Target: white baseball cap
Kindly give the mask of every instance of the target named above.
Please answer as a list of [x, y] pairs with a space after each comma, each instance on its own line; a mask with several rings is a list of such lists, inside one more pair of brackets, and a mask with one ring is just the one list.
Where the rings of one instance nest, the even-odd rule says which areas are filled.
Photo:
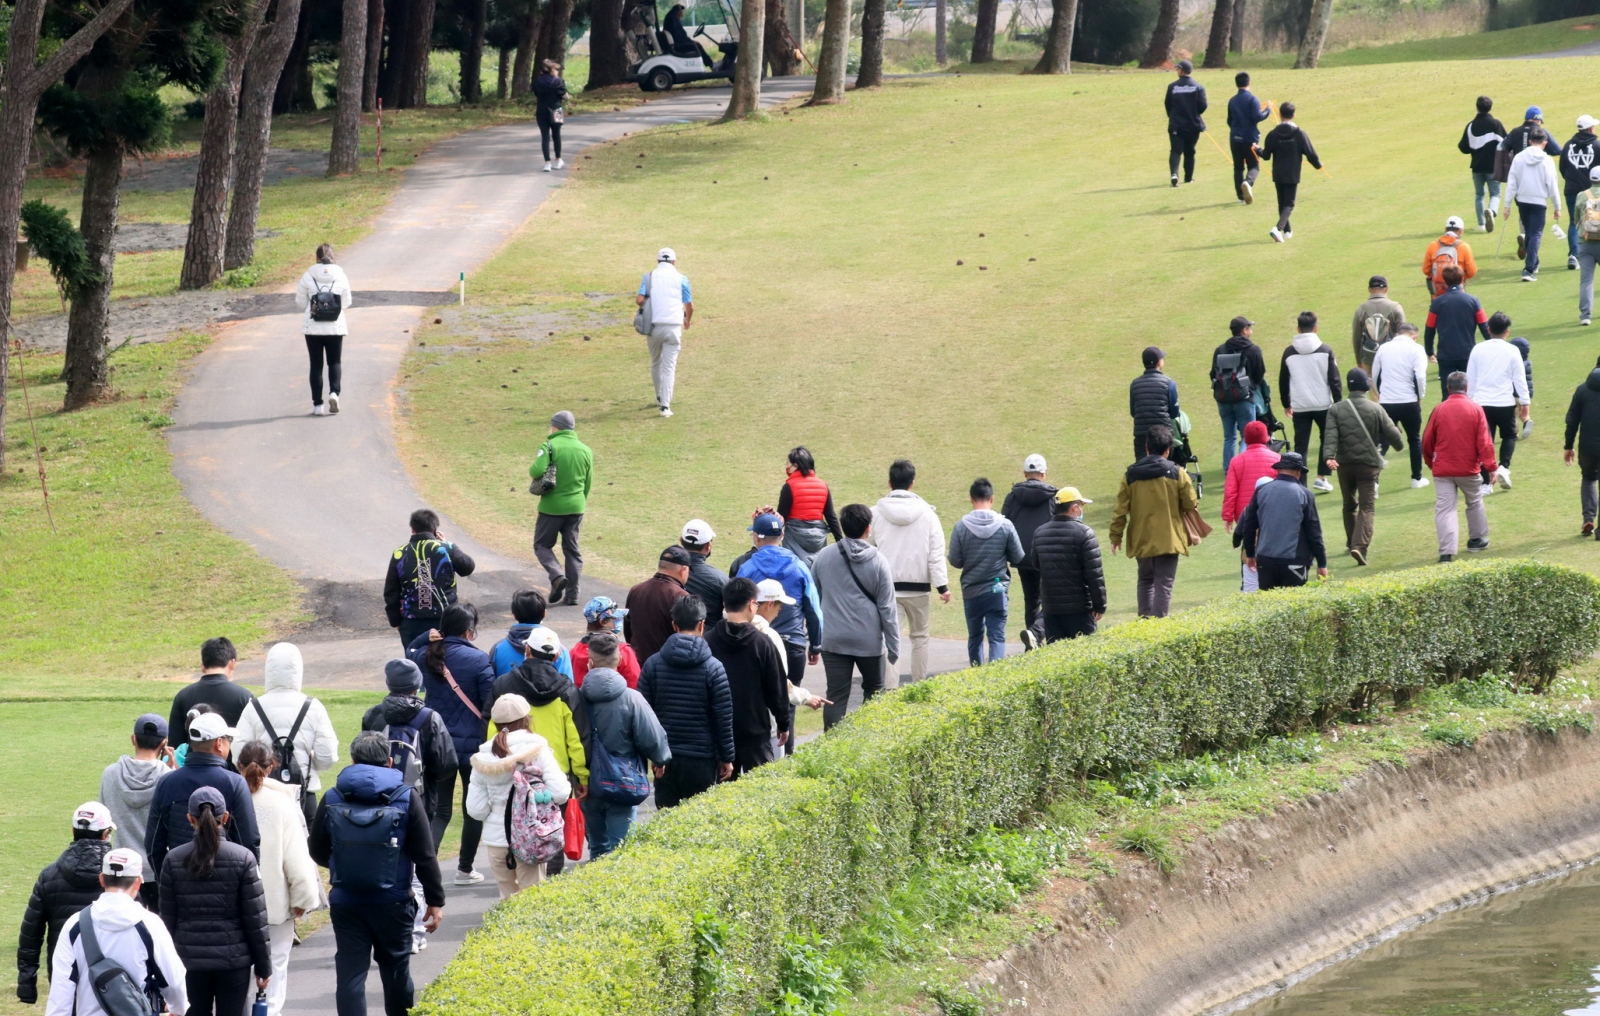
[[675, 251], [669, 247], [662, 247], [658, 253], [658, 262], [675, 262], [676, 258]]
[[207, 742], [222, 738], [235, 738], [235, 732], [219, 713], [199, 713], [189, 723], [188, 737], [191, 742]]
[[528, 649], [546, 656], [558, 656], [562, 647], [559, 636], [552, 630], [543, 626], [537, 626], [530, 631], [525, 642]]
[[1600, 121], [1587, 114], [1579, 116], [1576, 121], [1577, 127], [1581, 130], [1587, 130], [1600, 125]]
[[97, 832], [116, 828], [114, 821], [108, 808], [99, 802], [91, 801], [81, 805], [74, 811], [73, 824], [74, 829]]
[[101, 875], [126, 878], [142, 878], [143, 861], [138, 852], [129, 848], [118, 848], [107, 852], [102, 861]]
[[1043, 473], [1047, 472], [1047, 466], [1046, 459], [1038, 453], [1034, 453], [1027, 456], [1024, 461], [1023, 466], [1023, 472], [1036, 472]]
[[712, 542], [715, 538], [715, 534], [709, 523], [701, 519], [692, 519], [684, 525], [681, 534], [681, 541], [686, 545], [703, 546]]
[[1452, 215], [1448, 217], [1445, 225], [1446, 231], [1451, 229], [1460, 230], [1464, 229], [1464, 222], [1461, 217]]
[[785, 605], [795, 605], [797, 601], [786, 594], [780, 581], [775, 579], [762, 579], [757, 584], [757, 592], [756, 602], [778, 602]]

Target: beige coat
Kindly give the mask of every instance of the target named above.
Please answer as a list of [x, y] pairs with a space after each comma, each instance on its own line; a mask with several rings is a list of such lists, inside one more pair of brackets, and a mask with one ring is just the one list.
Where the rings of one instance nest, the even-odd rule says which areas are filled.
[[259, 873], [263, 885], [269, 925], [277, 925], [292, 917], [292, 907], [310, 911], [322, 905], [317, 867], [309, 855], [304, 819], [297, 798], [297, 788], [268, 781], [251, 795], [261, 838]]

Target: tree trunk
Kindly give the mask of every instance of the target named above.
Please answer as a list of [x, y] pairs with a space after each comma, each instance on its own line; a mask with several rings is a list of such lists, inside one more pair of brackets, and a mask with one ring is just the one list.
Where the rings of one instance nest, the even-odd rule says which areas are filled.
[[228, 271], [252, 263], [267, 154], [270, 149], [272, 99], [274, 90], [295, 37], [302, 0], [277, 0], [275, 20], [259, 31], [246, 68], [240, 101], [239, 130], [230, 213], [228, 217], [223, 268]]
[[105, 396], [109, 382], [107, 362], [110, 295], [112, 290], [115, 252], [114, 239], [120, 201], [123, 155], [120, 145], [95, 151], [88, 159], [84, 177], [80, 225], [92, 267], [100, 277], [73, 297], [69, 314], [63, 378], [67, 385], [63, 409], [72, 412]]
[[790, 5], [788, 17], [793, 37], [797, 45], [803, 48], [806, 42], [808, 32], [805, 13], [805, 0], [787, 0]]
[[799, 73], [800, 61], [795, 55], [796, 43], [787, 19], [784, 0], [767, 0], [766, 6], [763, 57], [771, 75], [777, 77], [791, 76]]
[[499, 51], [497, 82], [497, 99], [504, 100], [508, 95], [508, 80], [511, 51], [503, 46]]
[[978, 0], [970, 61], [974, 64], [992, 62], [998, 11], [998, 0]]
[[883, 80], [883, 48], [885, 29], [885, 0], [864, 0], [862, 11], [861, 36], [861, 54], [858, 76], [855, 83], [857, 89], [882, 86]]
[[1079, 7], [1078, 0], [1052, 0], [1052, 18], [1047, 34], [1045, 49], [1033, 72], [1040, 74], [1071, 74], [1071, 54]]
[[309, 54], [311, 23], [317, 0], [303, 0], [293, 43], [283, 69], [276, 83], [272, 112], [279, 115], [303, 109], [306, 97], [303, 93], [308, 87], [305, 82], [309, 69]]
[[1161, 0], [1158, 17], [1146, 53], [1138, 66], [1145, 69], [1159, 68], [1169, 62], [1172, 48], [1178, 26], [1180, 0]]
[[405, 38], [410, 4], [409, 0], [387, 0], [386, 18], [388, 43], [384, 50], [384, 55], [379, 78], [379, 92], [385, 106], [391, 110], [400, 108], [401, 81], [405, 60]]
[[817, 79], [810, 105], [834, 104], [844, 101], [845, 81], [848, 60], [850, 25], [850, 0], [827, 0], [825, 10], [825, 24], [822, 44], [817, 66]]
[[628, 69], [625, 41], [621, 23], [624, 0], [592, 0], [590, 8], [591, 13], [590, 74], [584, 89], [591, 90], [623, 83]]
[[433, 23], [438, 0], [411, 0], [404, 39], [405, 61], [402, 71], [399, 104], [400, 108], [417, 108], [426, 106], [429, 62], [431, 52]]
[[378, 78], [382, 63], [385, 6], [383, 0], [368, 0], [366, 55], [364, 65], [362, 103], [363, 112], [375, 112], [378, 95]]
[[516, 54], [512, 72], [511, 93], [514, 98], [528, 94], [531, 90], [532, 71], [537, 48], [540, 7], [536, 0], [529, 0], [519, 18]]
[[741, 0], [738, 49], [731, 96], [723, 121], [731, 121], [749, 116], [760, 111], [761, 82], [764, 65], [762, 53], [766, 31], [765, 20], [767, 0]]
[[1317, 67], [1329, 29], [1333, 12], [1333, 0], [1315, 0], [1306, 33], [1301, 45], [1294, 69], [1313, 69]]
[[947, 0], [935, 0], [935, 54], [936, 64], [940, 67], [947, 67], [949, 60], [948, 55], [947, 32]]
[[543, 20], [536, 49], [538, 60], [548, 59], [560, 65], [565, 65], [569, 43], [569, 33], [575, 0], [548, 0], [546, 16]]
[[1230, 39], [1229, 47], [1232, 52], [1242, 54], [1245, 34], [1247, 0], [1232, 0]]
[[1234, 0], [1216, 0], [1203, 63], [1203, 67], [1209, 69], [1222, 69], [1227, 67], [1227, 46], [1231, 28]]
[[343, 11], [337, 85], [338, 99], [327, 173], [329, 177], [353, 174], [359, 172], [359, 151], [361, 120], [361, 96], [364, 83], [364, 67], [367, 39], [367, 0], [343, 0]]
[[468, 27], [469, 36], [468, 44], [460, 55], [460, 96], [463, 103], [478, 104], [482, 98], [481, 76], [488, 14], [488, 0], [471, 0], [470, 6], [471, 18]]

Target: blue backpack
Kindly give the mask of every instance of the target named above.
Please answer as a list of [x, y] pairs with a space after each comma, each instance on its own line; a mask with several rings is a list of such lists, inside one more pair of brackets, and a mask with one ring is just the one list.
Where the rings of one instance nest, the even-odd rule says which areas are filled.
[[330, 795], [325, 800], [329, 833], [332, 843], [331, 883], [334, 888], [356, 893], [371, 893], [396, 889], [409, 805], [410, 787], [403, 785], [375, 802], [352, 801]]
[[589, 794], [603, 802], [632, 806], [643, 802], [651, 792], [644, 760], [637, 756], [632, 758], [613, 756], [605, 746], [597, 731], [592, 738], [592, 747], [588, 758], [590, 773]]

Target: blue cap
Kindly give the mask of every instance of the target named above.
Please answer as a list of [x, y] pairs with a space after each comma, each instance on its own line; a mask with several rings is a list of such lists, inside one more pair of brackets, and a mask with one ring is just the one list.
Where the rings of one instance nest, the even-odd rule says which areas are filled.
[[136, 719], [133, 732], [135, 736], [156, 736], [164, 739], [168, 737], [168, 725], [166, 719], [158, 714], [146, 713], [141, 715]]
[[1541, 108], [1537, 106], [1529, 106], [1525, 113], [1525, 120], [1530, 120], [1537, 119], [1542, 120], [1543, 116]]
[[764, 514], [756, 517], [748, 530], [759, 536], [768, 538], [781, 535], [784, 529], [784, 522], [781, 516], [773, 514]]

